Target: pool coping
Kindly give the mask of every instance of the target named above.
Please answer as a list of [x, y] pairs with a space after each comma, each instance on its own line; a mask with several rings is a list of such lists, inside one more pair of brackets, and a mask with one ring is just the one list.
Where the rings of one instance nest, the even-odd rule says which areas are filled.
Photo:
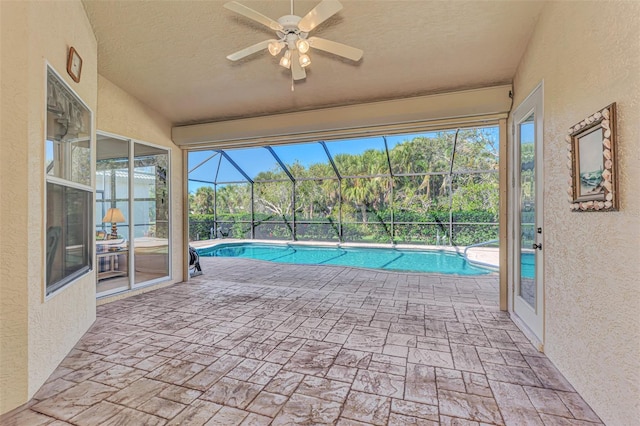
[[375, 243], [355, 242], [342, 243], [322, 241], [292, 241], [261, 239], [243, 239], [223, 238], [219, 239], [197, 241], [193, 241], [189, 244], [196, 248], [208, 248], [227, 243], [249, 243], [268, 244], [291, 245], [307, 245], [331, 247], [348, 247], [371, 248], [391, 248], [402, 249], [433, 250], [439, 250], [450, 251], [456, 253], [465, 247], [454, 247], [429, 245], [407, 244]]

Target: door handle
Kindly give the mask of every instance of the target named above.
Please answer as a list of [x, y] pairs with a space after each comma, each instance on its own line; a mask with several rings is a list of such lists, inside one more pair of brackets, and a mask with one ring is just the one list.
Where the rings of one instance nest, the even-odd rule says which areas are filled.
[[533, 250], [534, 249], [542, 250], [542, 243], [538, 244], [534, 243], [532, 246]]

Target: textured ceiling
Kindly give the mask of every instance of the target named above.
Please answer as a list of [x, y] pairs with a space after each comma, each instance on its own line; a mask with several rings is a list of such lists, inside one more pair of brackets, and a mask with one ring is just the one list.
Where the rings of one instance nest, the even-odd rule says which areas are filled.
[[[84, 5], [98, 40], [98, 68], [101, 75], [165, 116], [175, 125], [214, 121], [421, 95], [511, 82], [544, 2], [538, 1], [442, 1], [418, 0], [408, 1], [342, 0], [344, 7], [340, 12], [313, 30], [311, 34], [363, 49], [365, 57], [357, 64], [317, 50], [310, 51], [312, 63], [307, 70], [307, 79], [296, 83], [292, 93], [290, 72], [278, 65], [278, 60], [265, 51], [236, 62], [227, 61], [226, 55], [275, 36], [271, 30], [223, 8], [224, 1], [138, 1], [84, 0]], [[251, 1], [238, 1], [274, 19], [289, 13], [290, 0]], [[304, 17], [319, 1], [295, 1], [295, 14]]]

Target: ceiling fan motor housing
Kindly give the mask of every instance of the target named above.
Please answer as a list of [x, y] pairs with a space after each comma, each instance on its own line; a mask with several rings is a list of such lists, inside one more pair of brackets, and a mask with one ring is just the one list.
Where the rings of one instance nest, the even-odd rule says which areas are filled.
[[278, 19], [278, 23], [282, 25], [283, 29], [282, 31], [277, 31], [277, 35], [282, 39], [289, 41], [288, 35], [292, 34], [300, 38], [307, 39], [308, 33], [301, 31], [298, 27], [301, 17], [294, 15], [284, 15]]

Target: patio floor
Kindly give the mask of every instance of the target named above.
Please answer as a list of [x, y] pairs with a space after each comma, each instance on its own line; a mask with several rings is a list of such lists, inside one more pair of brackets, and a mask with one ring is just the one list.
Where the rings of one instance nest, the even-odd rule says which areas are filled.
[[98, 319], [24, 410], [0, 419], [3, 425], [75, 424], [80, 425], [288, 425], [293, 424], [388, 425], [588, 425], [601, 424], [599, 419], [544, 355], [536, 351], [505, 313], [498, 310], [497, 274], [472, 277], [381, 272], [340, 267], [287, 265], [231, 258], [200, 258], [205, 274], [187, 282], [97, 307]]

